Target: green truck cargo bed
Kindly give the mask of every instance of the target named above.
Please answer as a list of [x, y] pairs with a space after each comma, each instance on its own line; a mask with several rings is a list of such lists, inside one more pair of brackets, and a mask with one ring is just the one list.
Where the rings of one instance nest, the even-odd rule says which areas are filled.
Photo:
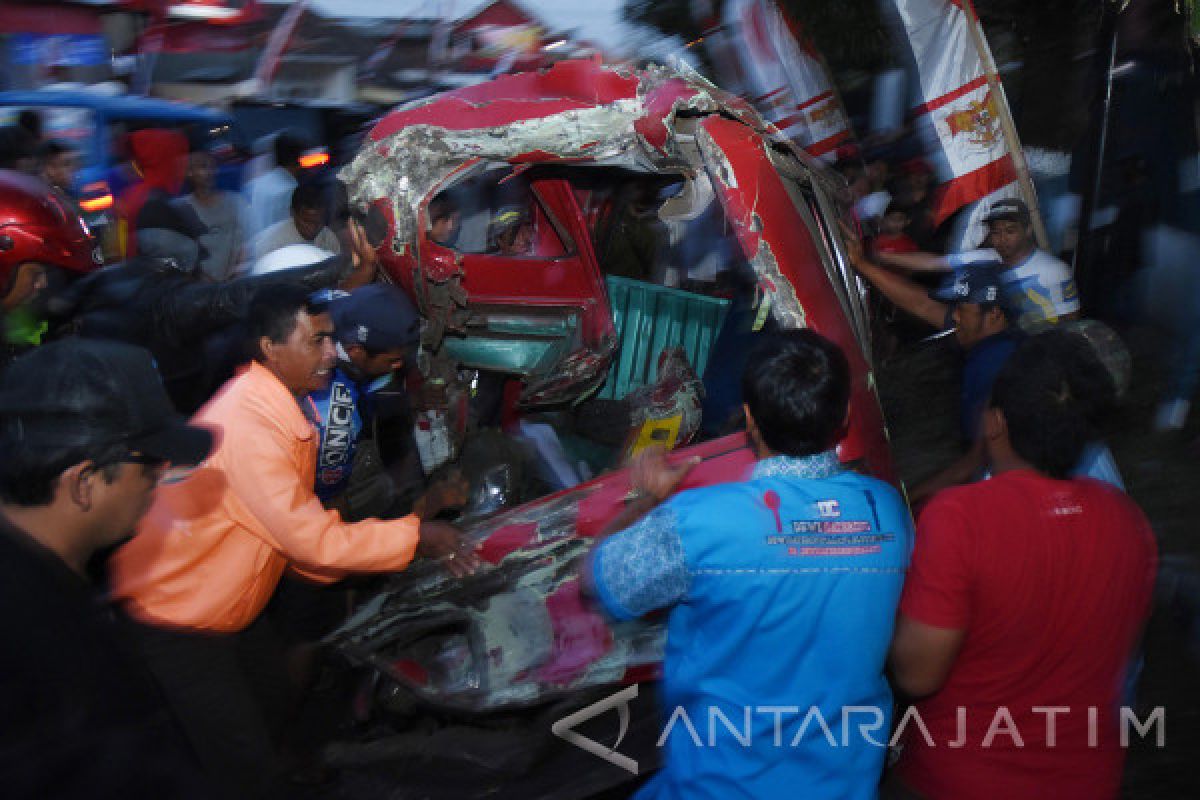
[[619, 344], [619, 350], [607, 380], [597, 393], [599, 397], [617, 399], [640, 387], [655, 382], [659, 355], [665, 347], [682, 346], [698, 376], [703, 374], [710, 353], [728, 309], [730, 301], [616, 276], [606, 276], [607, 288]]

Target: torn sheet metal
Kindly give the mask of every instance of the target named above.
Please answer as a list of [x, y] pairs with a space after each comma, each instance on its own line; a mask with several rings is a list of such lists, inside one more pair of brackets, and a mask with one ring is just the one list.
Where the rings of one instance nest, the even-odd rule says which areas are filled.
[[351, 204], [361, 209], [382, 200], [391, 207], [394, 219], [392, 249], [402, 255], [416, 239], [418, 208], [462, 166], [480, 161], [536, 162], [556, 160], [612, 164], [642, 171], [655, 170], [661, 161], [679, 157], [673, 123], [678, 115], [724, 112], [762, 131], [766, 125], [745, 105], [695, 75], [657, 66], [638, 73], [590, 62], [563, 62], [544, 72], [518, 75], [444, 94], [390, 114], [375, 127], [360, 154], [338, 176], [349, 188]]
[[381, 199], [391, 203], [395, 221], [393, 248], [398, 251], [415, 240], [417, 210], [424, 199], [438, 188], [463, 164], [479, 160], [509, 160], [540, 150], [544, 160], [613, 160], [627, 154], [630, 167], [638, 161], [638, 140], [628, 120], [642, 107], [636, 98], [600, 107], [568, 111], [551, 118], [523, 120], [488, 129], [460, 131], [424, 125], [410, 126], [367, 146], [339, 177], [350, 186], [350, 202], [361, 209]]
[[[821, 212], [806, 186], [780, 173], [768, 156], [770, 144], [759, 134], [735, 121], [714, 115], [702, 120], [695, 137], [717, 180], [717, 189], [742, 248], [759, 277], [759, 284], [772, 303], [771, 313], [783, 328], [810, 327], [838, 344], [850, 362], [852, 381], [849, 429], [838, 450], [843, 461], [862, 461], [870, 473], [887, 478], [893, 474], [880, 406], [868, 384], [869, 366], [840, 291], [843, 280], [820, 225], [812, 217]], [[724, 184], [719, 175], [730, 172], [739, 178], [735, 185]]]
[[739, 229], [738, 234], [748, 260], [758, 276], [764, 297], [761, 301], [783, 329], [795, 329], [807, 327], [807, 314], [792, 282], [784, 273], [770, 241], [762, 235], [762, 221], [755, 208], [742, 209], [742, 213], [736, 213], [740, 204], [736, 174], [728, 157], [706, 129], [700, 127], [695, 136], [697, 144], [718, 184], [718, 190], [724, 195], [729, 217]]
[[[477, 545], [484, 567], [472, 576], [455, 580], [438, 562], [416, 561], [405, 573], [389, 578], [386, 588], [325, 639], [354, 662], [375, 667], [421, 705], [471, 714], [526, 707], [588, 688], [657, 677], [667, 635], [663, 618], [613, 622], [601, 616], [581, 595], [577, 567], [605, 526], [625, 507], [631, 485], [627, 471], [607, 475], [571, 490], [501, 513], [483, 513], [462, 523], [467, 539]], [[702, 459], [686, 476], [682, 489], [741, 479], [753, 463], [742, 434], [697, 445], [687, 454]]]

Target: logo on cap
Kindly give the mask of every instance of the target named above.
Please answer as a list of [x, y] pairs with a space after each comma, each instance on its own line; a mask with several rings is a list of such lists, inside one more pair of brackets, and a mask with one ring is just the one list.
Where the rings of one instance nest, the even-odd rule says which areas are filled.
[[364, 343], [367, 341], [369, 334], [369, 328], [365, 325], [361, 324], [357, 326], [357, 337], [360, 343]]

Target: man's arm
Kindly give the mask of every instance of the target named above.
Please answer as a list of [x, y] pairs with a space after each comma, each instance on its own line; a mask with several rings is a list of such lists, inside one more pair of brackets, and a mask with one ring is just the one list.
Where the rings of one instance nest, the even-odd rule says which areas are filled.
[[944, 469], [917, 485], [909, 494], [910, 503], [915, 507], [929, 499], [935, 494], [945, 488], [970, 482], [979, 474], [986, 462], [986, 454], [982, 436], [979, 436], [968, 450], [954, 462]]
[[912, 272], [945, 272], [951, 269], [951, 265], [944, 256], [926, 252], [913, 252], [909, 253], [877, 253], [877, 259], [885, 266]]
[[937, 692], [946, 681], [961, 648], [970, 619], [975, 541], [971, 535], [970, 520], [952, 498], [942, 495], [925, 509], [918, 523], [912, 562], [903, 589], [889, 660], [895, 686], [910, 697], [918, 698]]
[[870, 260], [866, 255], [860, 240], [845, 228], [847, 253], [852, 265], [865, 279], [897, 307], [939, 329], [944, 327], [949, 307], [931, 298], [923, 287], [903, 277], [884, 269]]
[[601, 536], [606, 536], [628, 527], [651, 511], [673, 493], [692, 468], [700, 462], [700, 458], [693, 458], [679, 464], [671, 465], [666, 462], [666, 453], [656, 446], [643, 451], [630, 462], [630, 476], [631, 490], [626, 500], [625, 508], [602, 529]]
[[335, 286], [349, 274], [352, 268], [349, 259], [341, 256], [334, 256], [309, 266], [292, 268], [258, 276], [238, 278], [219, 284], [195, 284], [165, 298], [156, 310], [156, 321], [160, 331], [173, 335], [174, 340], [186, 342], [197, 336], [202, 336], [236, 322], [244, 317], [255, 294], [264, 287], [284, 284], [295, 285], [312, 290]]
[[670, 507], [660, 507], [659, 503], [672, 494], [686, 475], [700, 460], [695, 458], [676, 465], [668, 465], [661, 449], [653, 448], [636, 457], [631, 466], [631, 500], [621, 514], [604, 529], [604, 538], [584, 559], [581, 575], [584, 592], [598, 600], [609, 614], [618, 619], [630, 619], [673, 604], [683, 598], [691, 582], [678, 530], [676, 514]]
[[675, 604], [685, 597], [690, 585], [690, 575], [678, 529], [678, 519], [670, 503], [653, 509], [630, 527], [604, 539], [585, 558], [582, 571], [582, 585], [587, 594], [597, 599], [608, 615], [618, 620], [632, 619]]
[[274, 545], [307, 574], [331, 568], [348, 572], [386, 572], [404, 569], [416, 554], [445, 559], [448, 567], [457, 572], [461, 564], [468, 572], [477, 565], [477, 559], [453, 526], [434, 521], [423, 522], [414, 515], [394, 520], [367, 520], [352, 524], [344, 522], [336, 512], [324, 508], [294, 462], [285, 434], [264, 426], [257, 431], [246, 431], [253, 443], [247, 442], [243, 452], [231, 454], [225, 465], [226, 477], [233, 492], [260, 525]]
[[937, 692], [943, 685], [957, 656], [965, 635], [964, 630], [942, 628], [926, 624], [910, 618], [901, 613], [898, 617], [890, 651], [890, 662], [894, 685], [908, 697], [917, 699]]
[[342, 289], [349, 291], [374, 281], [378, 268], [378, 261], [375, 249], [371, 246], [364, 229], [357, 219], [352, 217], [347, 224], [346, 235], [350, 258], [353, 264], [353, 271], [339, 284]]

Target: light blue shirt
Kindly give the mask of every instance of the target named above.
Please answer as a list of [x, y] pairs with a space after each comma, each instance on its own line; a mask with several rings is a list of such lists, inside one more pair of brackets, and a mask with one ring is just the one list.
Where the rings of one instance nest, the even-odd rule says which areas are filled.
[[[999, 271], [1003, 301], [1022, 328], [1028, 330], [1037, 330], [1080, 310], [1078, 292], [1069, 267], [1054, 256], [1036, 248], [1023, 263]], [[948, 265], [956, 269], [974, 263], [1000, 260], [994, 249], [986, 248], [946, 256]]]
[[665, 704], [664, 769], [639, 792], [640, 798], [874, 798], [886, 751], [892, 698], [882, 671], [913, 538], [911, 518], [901, 496], [887, 483], [843, 469], [832, 451], [805, 458], [776, 457], [759, 462], [748, 480], [679, 493], [629, 528], [598, 544], [590, 566], [597, 595], [608, 612], [621, 620], [669, 607], [662, 695]]

